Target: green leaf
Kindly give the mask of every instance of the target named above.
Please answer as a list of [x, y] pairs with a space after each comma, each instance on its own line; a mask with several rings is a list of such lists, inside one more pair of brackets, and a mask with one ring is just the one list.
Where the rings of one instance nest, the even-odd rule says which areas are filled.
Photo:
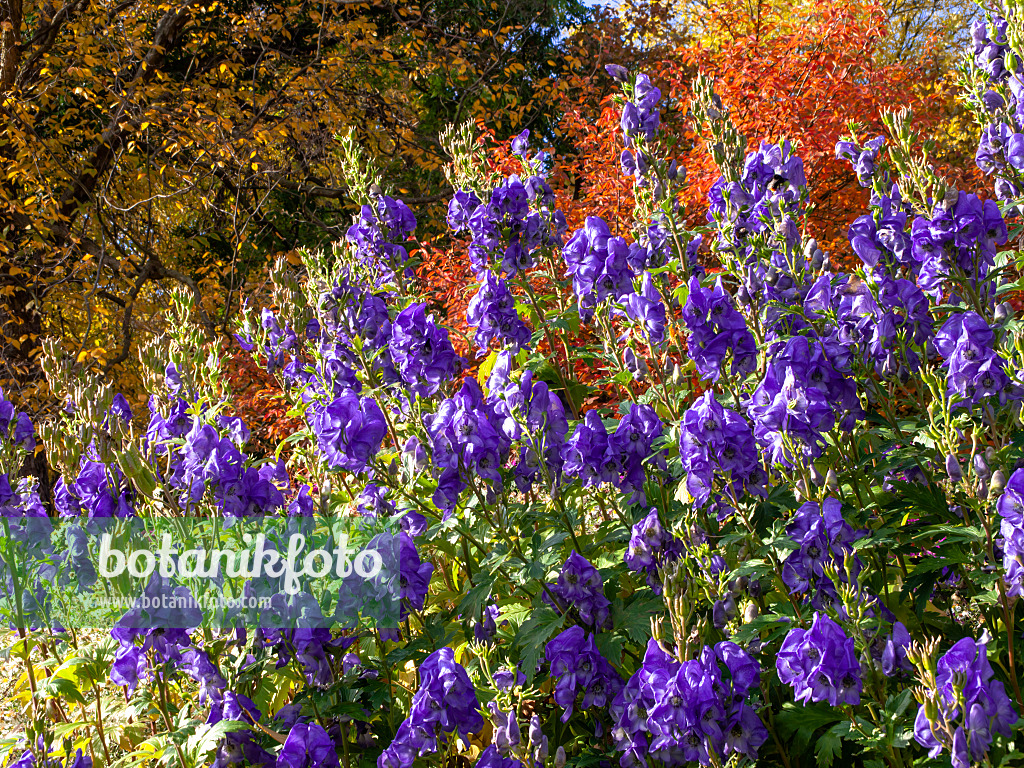
[[830, 730], [824, 734], [818, 739], [815, 750], [817, 765], [821, 768], [830, 768], [836, 756], [840, 753], [841, 739]]
[[651, 636], [650, 629], [650, 617], [664, 614], [665, 606], [661, 597], [649, 596], [639, 597], [619, 610], [613, 609], [612, 618], [614, 627], [622, 631], [635, 643], [639, 645], [645, 645]]
[[514, 645], [520, 648], [520, 656], [523, 670], [527, 677], [528, 682], [532, 680], [537, 664], [549, 639], [563, 626], [564, 621], [563, 617], [556, 614], [552, 608], [546, 605], [542, 605], [531, 609], [530, 615], [519, 629], [514, 640]]
[[188, 739], [186, 746], [188, 752], [197, 756], [201, 756], [215, 748], [221, 739], [229, 733], [249, 729], [250, 725], [244, 721], [228, 720], [222, 720], [212, 725], [206, 725]]

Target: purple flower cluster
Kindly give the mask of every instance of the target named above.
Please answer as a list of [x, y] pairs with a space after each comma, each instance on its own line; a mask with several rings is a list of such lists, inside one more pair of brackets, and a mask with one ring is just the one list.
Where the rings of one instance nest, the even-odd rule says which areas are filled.
[[850, 429], [861, 414], [856, 383], [843, 372], [849, 365], [849, 352], [844, 346], [829, 340], [812, 340], [805, 336], [794, 336], [783, 342], [778, 342], [769, 362], [765, 376], [747, 404], [747, 414], [754, 424], [754, 434], [771, 462], [788, 466], [799, 460], [818, 458], [824, 449], [824, 435], [839, 423], [840, 428]]
[[810, 629], [794, 628], [788, 633], [778, 654], [776, 666], [781, 682], [792, 687], [797, 701], [827, 702], [832, 706], [859, 703], [862, 685], [860, 665], [856, 653], [854, 640], [846, 635], [841, 626], [822, 613], [816, 612]]
[[860, 216], [851, 225], [848, 231], [848, 238], [852, 248], [864, 264], [872, 270], [880, 270], [895, 276], [900, 269], [915, 273], [919, 266], [913, 252], [913, 243], [907, 229], [908, 215], [898, 185], [892, 184], [889, 194], [880, 196], [875, 202], [875, 210], [871, 213]]
[[734, 307], [730, 296], [723, 288], [721, 278], [717, 280], [714, 289], [702, 287], [698, 278], [692, 277], [689, 284], [689, 295], [682, 311], [683, 319], [690, 333], [687, 348], [688, 353], [702, 377], [716, 382], [720, 376], [726, 354], [732, 353], [731, 375], [741, 377], [753, 371], [756, 364], [756, 344], [743, 316]]
[[[565, 226], [564, 214], [553, 210], [555, 200], [553, 190], [541, 176], [529, 176], [525, 183], [514, 174], [492, 190], [486, 204], [473, 191], [457, 190], [449, 204], [447, 220], [450, 228], [456, 232], [469, 231], [472, 239], [468, 252], [474, 272], [479, 275], [493, 264], [498, 264], [503, 275], [512, 277], [534, 265], [534, 253], [538, 248], [550, 244], [559, 245]], [[531, 209], [531, 202], [535, 203], [536, 209]]]
[[768, 739], [768, 732], [747, 700], [750, 690], [760, 684], [760, 665], [736, 644], [728, 641], [704, 647], [698, 659], [680, 662], [663, 649], [656, 640], [650, 639], [642, 665], [621, 690], [609, 709], [616, 723], [612, 732], [617, 749], [625, 753], [620, 759], [621, 768], [645, 768], [650, 758], [672, 768], [697, 762], [704, 766], [725, 764], [730, 755], [737, 754], [756, 760], [758, 748]]
[[434, 568], [432, 563], [422, 561], [412, 538], [406, 531], [400, 531], [399, 536], [399, 563], [400, 597], [402, 601], [400, 620], [404, 620], [410, 607], [416, 610], [422, 610], [424, 606]]
[[1005, 404], [1010, 396], [1019, 391], [1006, 373], [1006, 360], [994, 350], [995, 334], [984, 318], [972, 311], [951, 315], [934, 338], [935, 348], [944, 359], [943, 365], [947, 371], [947, 387], [950, 395], [956, 395], [968, 404], [975, 405], [989, 397], [997, 397], [1000, 404]]
[[503, 278], [487, 270], [477, 292], [471, 300], [467, 308], [467, 321], [470, 326], [476, 327], [475, 341], [481, 350], [486, 350], [493, 339], [497, 338], [502, 346], [517, 352], [530, 346], [532, 337], [530, 329], [521, 319], [516, 311], [515, 300]]
[[986, 644], [967, 637], [959, 641], [939, 659], [935, 669], [935, 689], [927, 691], [925, 702], [920, 705], [915, 722], [914, 735], [917, 742], [929, 750], [929, 757], [936, 758], [945, 750], [949, 750], [954, 768], [966, 768], [986, 760], [995, 733], [1010, 738], [1012, 726], [1017, 722], [1017, 714], [1001, 682], [993, 679], [994, 673], [988, 661]]
[[919, 351], [934, 334], [928, 299], [914, 282], [903, 278], [895, 279], [881, 271], [872, 271], [865, 280], [855, 284], [845, 275], [832, 284], [833, 275], [823, 274], [806, 294], [804, 305], [806, 316], [815, 318], [831, 312], [836, 322], [831, 338], [839, 344], [859, 351], [861, 359], [881, 376], [905, 375], [919, 369], [921, 361]]
[[542, 475], [554, 486], [560, 482], [563, 463], [562, 452], [568, 428], [564, 407], [559, 397], [551, 392], [546, 382], [534, 380], [532, 371], [524, 369], [518, 382], [508, 380], [513, 356], [507, 351], [499, 355], [488, 381], [489, 394], [488, 400], [500, 422], [502, 431], [509, 440], [521, 443], [514, 470], [514, 479], [518, 488], [526, 493]]
[[[564, 563], [557, 581], [549, 586], [550, 592], [559, 603], [554, 607], [560, 612], [574, 610], [584, 625], [595, 631], [610, 628], [610, 601], [605, 597], [603, 580], [599, 572], [590, 562], [573, 550], [569, 557]], [[546, 591], [544, 597], [545, 602], [552, 603]]]
[[800, 202], [806, 190], [806, 180], [801, 159], [793, 153], [789, 141], [777, 145], [762, 144], [759, 150], [748, 154], [740, 181], [728, 182], [722, 177], [708, 191], [709, 206], [706, 219], [718, 227], [723, 246], [737, 249], [743, 255], [749, 256], [752, 252], [749, 238], [755, 234], [774, 231], [778, 224], [798, 212]]
[[648, 139], [653, 139], [660, 124], [660, 113], [658, 106], [662, 95], [660, 89], [654, 86], [647, 74], [639, 74], [632, 85], [630, 99], [623, 107], [620, 120], [620, 126], [622, 130], [625, 144], [627, 148], [631, 147], [634, 139], [642, 134]]
[[824, 570], [826, 566], [836, 571], [841, 581], [848, 582], [847, 567], [852, 568], [854, 580], [863, 565], [853, 553], [852, 543], [861, 538], [844, 519], [840, 501], [828, 496], [821, 505], [810, 500], [798, 508], [791, 523], [787, 526], [787, 535], [800, 547], [791, 551], [783, 563], [782, 580], [791, 593], [812, 592], [811, 603], [816, 609], [823, 610], [825, 606], [839, 602], [836, 585]]
[[328, 404], [312, 403], [308, 411], [310, 425], [317, 438], [318, 446], [330, 469], [346, 469], [352, 472], [362, 472], [376, 455], [387, 432], [387, 427], [383, 413], [374, 399], [360, 396], [350, 389], [346, 389], [336, 398]]
[[483, 728], [484, 722], [476, 692], [466, 670], [454, 660], [452, 648], [444, 647], [428, 656], [419, 667], [420, 686], [413, 698], [409, 715], [401, 724], [392, 743], [378, 758], [378, 768], [411, 768], [417, 756], [438, 752], [438, 737], [440, 733], [451, 734], [457, 732], [465, 739]]
[[871, 187], [876, 171], [876, 163], [879, 151], [885, 144], [885, 139], [882, 135], [870, 140], [862, 147], [852, 142], [846, 141], [838, 142], [835, 149], [836, 157], [848, 160], [852, 165], [858, 177], [858, 181], [862, 187]]
[[1011, 476], [997, 503], [997, 510], [1001, 516], [1000, 529], [1001, 537], [999, 541], [1003, 551], [1004, 580], [1007, 586], [1007, 594], [1013, 597], [1024, 597], [1024, 469], [1018, 469]]
[[89, 518], [134, 517], [135, 491], [117, 466], [108, 466], [99, 461], [92, 451], [92, 459], [88, 454], [82, 457], [78, 476], [70, 485], [66, 484], [63, 477], [59, 478], [54, 488], [54, 506], [62, 516], [77, 517], [85, 513]]
[[554, 702], [563, 709], [562, 722], [568, 722], [577, 704], [578, 695], [582, 692], [583, 698], [579, 705], [581, 710], [608, 707], [622, 688], [622, 679], [616, 670], [596, 649], [593, 635], [585, 632], [578, 624], [564, 631], [546, 645], [545, 652], [551, 675], [555, 679]]
[[36, 448], [34, 427], [27, 413], [17, 411], [13, 403], [5, 398], [1, 389], [0, 391], [0, 441], [7, 442], [19, 446], [25, 450], [31, 452]]
[[440, 403], [435, 413], [425, 415], [423, 419], [432, 447], [434, 467], [439, 471], [437, 488], [434, 494], [434, 503], [448, 515], [453, 511], [463, 490], [476, 481], [482, 482], [488, 497], [503, 488], [501, 469], [508, 457], [511, 441], [501, 428], [501, 419], [489, 402], [485, 401], [475, 380], [467, 377], [458, 393]]
[[655, 451], [653, 444], [663, 434], [663, 424], [651, 406], [631, 404], [629, 412], [620, 420], [614, 432], [609, 435], [603, 422], [595, 411], [589, 411], [566, 442], [563, 450], [564, 472], [569, 477], [579, 478], [585, 488], [607, 482], [614, 484], [620, 491], [632, 493], [628, 503], [633, 504], [643, 500], [643, 487], [646, 477], [644, 465], [649, 461], [659, 468], [664, 468], [664, 458], [661, 451]]
[[679, 451], [687, 490], [698, 506], [706, 505], [714, 489], [716, 477], [722, 481], [718, 487], [731, 503], [737, 501], [748, 491], [760, 491], [766, 478], [760, 467], [758, 454], [750, 426], [742, 415], [722, 406], [710, 391], [706, 391], [684, 414], [680, 426]]
[[[948, 278], [955, 277], [961, 282], [965, 277], [971, 287], [986, 302], [994, 295], [995, 285], [984, 286], [989, 270], [994, 266], [997, 246], [1005, 244], [1008, 236], [1006, 226], [995, 200], [981, 200], [973, 194], [960, 192], [953, 206], [937, 205], [931, 219], [916, 217], [911, 228], [912, 250], [915, 260], [919, 263], [918, 284], [925, 293], [941, 299]], [[960, 295], [965, 286], [957, 284], [951, 291]]]
[[566, 276], [572, 279], [573, 289], [579, 300], [581, 315], [589, 315], [598, 303], [610, 298], [615, 301], [620, 301], [633, 292], [633, 272], [628, 261], [630, 247], [622, 237], [613, 237], [606, 222], [599, 217], [587, 217], [584, 226], [573, 234], [563, 248], [562, 253], [567, 265]]
[[422, 303], [410, 305], [400, 312], [393, 322], [389, 348], [394, 365], [406, 387], [406, 392], [425, 398], [436, 393], [444, 383], [454, 378], [461, 368], [462, 360], [456, 353], [449, 339], [448, 329], [435, 325], [433, 317], [426, 314], [426, 305]]
[[415, 230], [417, 223], [414, 215], [403, 202], [384, 195], [375, 195], [371, 205], [361, 205], [360, 213], [354, 224], [347, 230], [346, 239], [355, 245], [357, 253], [365, 266], [369, 267], [374, 276], [375, 285], [380, 286], [391, 282], [394, 276], [394, 270], [404, 265], [408, 258], [408, 250], [401, 243], [409, 238]]
[[625, 565], [633, 572], [645, 571], [647, 578], [647, 582], [656, 593], [660, 594], [662, 588], [658, 576], [659, 569], [665, 564], [681, 556], [685, 550], [683, 542], [665, 530], [661, 523], [657, 508], [652, 508], [646, 517], [632, 527], [630, 540], [624, 558]]

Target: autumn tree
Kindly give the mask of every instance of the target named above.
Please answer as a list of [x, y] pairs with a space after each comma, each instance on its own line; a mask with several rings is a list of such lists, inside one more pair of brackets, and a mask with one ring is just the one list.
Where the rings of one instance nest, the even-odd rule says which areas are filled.
[[515, 0], [501, 3], [398, 3], [387, 0], [340, 0], [322, 5], [295, 2], [159, 3], [148, 0], [11, 1], [0, 4], [0, 113], [5, 121], [0, 146], [5, 165], [0, 192], [0, 384], [24, 401], [46, 403], [37, 364], [41, 336], [58, 335], [65, 351], [81, 364], [94, 363], [130, 387], [134, 342], [162, 329], [170, 287], [181, 284], [194, 296], [198, 315], [212, 336], [226, 331], [239, 304], [239, 289], [276, 253], [338, 240], [346, 230], [351, 213], [338, 134], [350, 128], [411, 206], [443, 199], [437, 126], [472, 115], [501, 126], [545, 125], [546, 90], [562, 65], [557, 34], [584, 12], [574, 1]]

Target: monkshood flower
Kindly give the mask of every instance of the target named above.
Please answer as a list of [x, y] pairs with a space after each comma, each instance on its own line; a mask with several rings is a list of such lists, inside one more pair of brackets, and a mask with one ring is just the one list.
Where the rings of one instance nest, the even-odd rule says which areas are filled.
[[681, 556], [686, 550], [682, 540], [666, 531], [660, 521], [657, 508], [652, 507], [648, 515], [632, 527], [630, 540], [624, 558], [625, 565], [633, 572], [645, 572], [648, 585], [659, 595], [662, 588], [658, 573], [660, 568]]
[[[516, 175], [512, 175], [491, 191], [488, 201], [484, 203], [473, 191], [457, 190], [449, 204], [448, 224], [456, 232], [468, 230], [472, 238], [468, 251], [473, 271], [479, 275], [493, 264], [498, 264], [505, 276], [513, 276], [532, 267], [534, 263], [534, 252], [540, 247], [550, 244], [560, 245], [565, 226], [564, 215], [557, 211], [552, 212], [555, 200], [553, 191], [543, 178], [537, 175], [528, 177], [525, 183]], [[539, 209], [530, 209], [533, 202]]]
[[401, 724], [392, 743], [378, 758], [378, 768], [410, 768], [418, 755], [438, 752], [438, 737], [441, 732], [451, 734], [457, 732], [468, 742], [469, 735], [483, 728], [484, 722], [475, 690], [466, 670], [454, 660], [452, 648], [444, 647], [428, 656], [419, 668], [420, 686], [413, 698], [408, 718]]
[[481, 618], [473, 623], [473, 627], [474, 639], [478, 642], [484, 643], [492, 640], [497, 631], [497, 620], [500, 616], [500, 608], [497, 604], [492, 604], [484, 607]]
[[[560, 612], [575, 609], [583, 623], [593, 630], [610, 629], [610, 601], [605, 597], [603, 580], [597, 569], [574, 550], [564, 563], [557, 581], [548, 587], [559, 603], [553, 606]], [[546, 591], [543, 599], [549, 604], [553, 604]]]
[[499, 277], [487, 271], [478, 291], [471, 300], [467, 308], [467, 323], [477, 328], [474, 338], [480, 350], [486, 350], [492, 340], [497, 339], [502, 346], [516, 352], [530, 346], [532, 337], [530, 329], [521, 319], [516, 311], [515, 300], [503, 278]]
[[627, 503], [631, 504], [643, 501], [643, 487], [646, 476], [644, 466], [650, 464], [662, 470], [665, 466], [663, 452], [654, 452], [653, 443], [663, 434], [663, 424], [650, 406], [631, 404], [629, 412], [620, 420], [614, 432], [609, 435], [604, 424], [594, 411], [589, 411], [566, 442], [561, 454], [565, 462], [563, 469], [567, 477], [578, 477], [585, 487], [606, 482], [613, 483], [620, 491], [632, 493]]
[[508, 380], [513, 356], [507, 351], [499, 355], [488, 381], [489, 394], [487, 402], [493, 407], [494, 414], [500, 419], [500, 428], [509, 441], [522, 443], [514, 470], [514, 479], [518, 488], [526, 493], [542, 475], [554, 485], [560, 481], [563, 464], [562, 452], [568, 428], [564, 407], [560, 398], [550, 390], [546, 382], [534, 380], [532, 371], [524, 370], [518, 382]]
[[448, 330], [435, 324], [433, 317], [426, 314], [426, 303], [415, 303], [405, 308], [394, 320], [389, 347], [396, 369], [411, 393], [425, 398], [436, 393], [443, 384], [451, 380], [461, 368], [462, 360], [456, 353], [449, 339]]
[[404, 620], [408, 612], [408, 607], [421, 611], [424, 606], [434, 568], [432, 563], [422, 561], [411, 536], [405, 531], [400, 531], [399, 536], [399, 562], [400, 596], [402, 603], [400, 620]]
[[747, 702], [749, 691], [760, 684], [760, 668], [758, 663], [736, 644], [728, 641], [704, 647], [699, 657], [682, 663], [666, 651], [655, 639], [650, 639], [641, 665], [615, 698], [609, 710], [615, 722], [612, 732], [617, 751], [624, 753], [620, 760], [621, 768], [636, 768], [648, 765], [649, 758], [674, 768], [697, 762], [704, 766], [725, 764], [731, 755], [740, 754], [754, 761], [760, 746], [768, 739], [768, 732], [753, 708]]
[[340, 341], [350, 348], [357, 338], [369, 353], [374, 354], [386, 348], [391, 336], [392, 327], [385, 294], [370, 292], [363, 286], [342, 276], [338, 282], [319, 295], [317, 306], [318, 322], [323, 330], [322, 336]]
[[897, 270], [902, 269], [916, 273], [920, 265], [914, 254], [910, 234], [906, 231], [908, 215], [904, 209], [902, 195], [898, 186], [893, 184], [888, 195], [879, 197], [873, 213], [859, 216], [848, 229], [848, 238], [854, 252], [869, 268], [882, 270], [894, 276]]
[[871, 187], [876, 170], [876, 162], [879, 150], [886, 144], [884, 136], [878, 136], [861, 147], [852, 142], [844, 141], [838, 142], [835, 149], [836, 157], [848, 160], [852, 165], [858, 177], [858, 181], [862, 187]]
[[816, 609], [823, 609], [825, 605], [840, 602], [836, 586], [825, 573], [825, 567], [835, 569], [844, 583], [848, 582], [847, 566], [852, 567], [854, 580], [862, 567], [860, 559], [853, 555], [853, 543], [861, 537], [843, 518], [841, 503], [833, 497], [827, 497], [821, 505], [816, 502], [806, 502], [798, 508], [791, 523], [787, 527], [787, 535], [800, 547], [790, 552], [783, 564], [782, 580], [792, 594], [812, 591], [811, 602]]
[[597, 651], [592, 634], [586, 633], [582, 627], [576, 625], [564, 631], [546, 644], [545, 657], [549, 664], [551, 676], [556, 679], [554, 694], [555, 703], [563, 709], [561, 722], [568, 722], [575, 708], [579, 694], [584, 694], [579, 709], [586, 710], [592, 707], [606, 708], [622, 688], [622, 678], [611, 664]]
[[792, 153], [788, 140], [779, 145], [762, 144], [758, 150], [747, 155], [742, 176], [738, 182], [726, 182], [724, 178], [719, 178], [708, 192], [709, 206], [706, 219], [719, 229], [721, 242], [724, 246], [737, 249], [744, 255], [752, 254], [749, 236], [774, 229], [787, 218], [798, 214], [801, 199], [806, 191], [806, 180], [801, 159]]
[[[911, 228], [914, 258], [921, 263], [918, 282], [923, 291], [937, 299], [941, 299], [947, 280], [954, 271], [966, 278], [982, 300], [987, 301], [994, 295], [994, 283], [983, 289], [983, 284], [995, 262], [996, 248], [1007, 241], [1007, 228], [995, 200], [982, 201], [976, 195], [960, 192], [953, 207], [937, 206], [931, 219], [916, 217]], [[954, 286], [953, 292], [958, 293], [961, 289]]]
[[441, 402], [435, 413], [424, 415], [423, 419], [432, 447], [434, 467], [440, 471], [434, 503], [448, 515], [454, 510], [461, 492], [471, 483], [482, 483], [486, 494], [490, 497], [503, 488], [501, 469], [507, 459], [511, 442], [501, 428], [502, 420], [490, 404], [483, 399], [479, 386], [473, 378], [467, 378], [456, 395]]
[[363, 205], [355, 222], [346, 232], [346, 239], [356, 246], [356, 252], [363, 264], [371, 270], [375, 287], [387, 284], [394, 279], [394, 270], [401, 267], [409, 258], [407, 249], [399, 243], [407, 240], [416, 229], [416, 219], [412, 212], [403, 202], [384, 195], [377, 195], [370, 205]]
[[999, 542], [1003, 552], [1004, 579], [1007, 586], [1007, 594], [1013, 597], [1024, 597], [1024, 469], [1018, 469], [1011, 476], [997, 503], [997, 510], [1001, 516]]
[[754, 434], [771, 462], [789, 466], [800, 457], [813, 459], [821, 455], [824, 445], [824, 433], [832, 429], [838, 421], [841, 428], [850, 429], [861, 414], [855, 382], [841, 371], [848, 365], [849, 353], [843, 346], [824, 340], [812, 340], [804, 336], [795, 336], [786, 341], [771, 357], [765, 377], [756, 389], [747, 405], [747, 414], [754, 424]]
[[699, 507], [706, 504], [716, 486], [733, 502], [738, 501], [747, 492], [762, 492], [765, 476], [759, 465], [758, 454], [752, 431], [745, 418], [738, 413], [723, 407], [715, 398], [711, 391], [707, 391], [684, 413], [680, 426], [680, 455], [687, 491]]
[[277, 757], [276, 768], [340, 768], [340, 762], [332, 740], [323, 727], [316, 723], [297, 723], [291, 729]]
[[[145, 588], [144, 595], [155, 608], [143, 608], [141, 599], [117, 621], [110, 634], [119, 644], [110, 673], [110, 678], [115, 684], [126, 686], [132, 692], [149, 667], [150, 658], [156, 665], [168, 665], [177, 668], [183, 665], [192, 670], [193, 666], [182, 654], [193, 645], [189, 633], [202, 623], [202, 614], [188, 587], [176, 587], [155, 572]], [[135, 644], [137, 639], [142, 639], [142, 645]]]
[[8, 764], [10, 768], [63, 768], [92, 768], [93, 762], [91, 757], [83, 754], [82, 749], [77, 749], [74, 756], [69, 756], [65, 764], [56, 757], [50, 756], [43, 756], [45, 749], [42, 738], [39, 738], [37, 752], [41, 753], [39, 758], [31, 749], [27, 750], [19, 757]]
[[727, 354], [732, 353], [732, 376], [742, 376], [753, 371], [756, 363], [756, 344], [743, 316], [734, 307], [730, 295], [725, 292], [720, 277], [712, 290], [702, 287], [698, 278], [692, 277], [689, 284], [689, 295], [682, 311], [683, 317], [690, 334], [687, 346], [689, 354], [703, 378], [717, 381], [721, 373], [722, 364]]
[[620, 125], [623, 133], [625, 145], [631, 147], [635, 138], [642, 134], [648, 139], [654, 139], [660, 123], [660, 112], [657, 106], [661, 99], [661, 91], [651, 83], [649, 76], [645, 74], [639, 74], [632, 87], [631, 100], [625, 103], [620, 120]]
[[945, 750], [949, 751], [954, 768], [966, 768], [985, 761], [995, 733], [1009, 738], [1018, 716], [1002, 683], [993, 679], [994, 673], [987, 659], [987, 644], [968, 637], [959, 641], [939, 659], [935, 669], [935, 688], [927, 691], [925, 700], [919, 708], [915, 722], [914, 735], [917, 742], [929, 750], [929, 757], [936, 758]]
[[951, 315], [934, 338], [935, 349], [944, 357], [943, 365], [947, 370], [947, 388], [949, 393], [958, 395], [964, 402], [977, 404], [986, 398], [996, 396], [1002, 406], [1017, 389], [1006, 373], [1006, 360], [994, 350], [995, 334], [984, 318], [972, 311]]
[[606, 222], [599, 217], [587, 217], [584, 226], [573, 234], [562, 250], [567, 267], [566, 276], [572, 279], [574, 292], [578, 297], [581, 316], [587, 318], [598, 303], [608, 298], [618, 302], [633, 292], [633, 273], [628, 262], [630, 248], [622, 237], [613, 237]]
[[89, 518], [134, 517], [135, 490], [123, 476], [118, 465], [107, 466], [98, 460], [93, 450], [81, 459], [79, 474], [69, 487], [63, 477], [59, 478], [54, 488], [54, 505], [61, 516], [78, 517], [84, 512]]
[[376, 455], [387, 432], [385, 417], [376, 401], [368, 397], [361, 397], [351, 390], [346, 390], [328, 404], [314, 402], [309, 409], [309, 422], [318, 442], [318, 446], [330, 469], [346, 469], [352, 472], [362, 472]]
[[[630, 245], [627, 261], [635, 276], [640, 276], [650, 269], [665, 266], [672, 252], [671, 235], [668, 222], [663, 214], [658, 214], [652, 220], [649, 226], [639, 234], [635, 242]], [[688, 263], [693, 263], [693, 258], [703, 236], [698, 235], [687, 243]]]
[[1, 388], [0, 391], [0, 440], [17, 445], [30, 452], [35, 450], [34, 427], [27, 413], [17, 411], [13, 403], [6, 399]]
[[665, 470], [664, 451], [655, 451], [653, 444], [662, 436], [664, 426], [654, 409], [647, 405], [631, 404], [629, 410], [620, 420], [615, 431], [608, 438], [609, 452], [619, 460], [621, 468], [621, 475], [616, 486], [620, 490], [631, 495], [627, 501], [628, 505], [644, 502], [644, 483], [646, 479], [645, 465], [650, 465], [656, 469]]
[[846, 635], [838, 624], [822, 613], [816, 612], [810, 629], [793, 628], [787, 635], [777, 657], [777, 670], [781, 681], [794, 689], [796, 701], [827, 702], [832, 706], [859, 703], [862, 685], [860, 665], [856, 655], [854, 640]]
[[626, 315], [631, 319], [641, 324], [648, 341], [652, 346], [660, 344], [665, 338], [665, 327], [667, 319], [666, 309], [659, 293], [655, 287], [649, 272], [643, 272], [641, 292], [629, 294], [626, 298], [625, 305]]
[[[987, 175], [1004, 170], [1009, 159], [1008, 151], [1013, 132], [1009, 126], [1003, 122], [988, 124], [982, 131], [975, 157], [976, 166]], [[1020, 163], [1019, 147], [1015, 147], [1014, 160]]]
[[895, 279], [880, 271], [872, 271], [866, 280], [854, 284], [846, 274], [833, 283], [829, 274], [822, 275], [807, 293], [803, 307], [808, 317], [816, 317], [831, 309], [837, 322], [831, 339], [858, 351], [863, 360], [881, 376], [892, 376], [899, 373], [901, 366], [909, 372], [918, 370], [921, 362], [919, 350], [934, 334], [928, 299], [915, 283], [903, 278]]
[[517, 758], [502, 755], [493, 743], [481, 752], [476, 764], [476, 768], [519, 768], [523, 763]]
[[[1005, 81], [1012, 74], [1005, 65], [1005, 55], [1010, 50], [1006, 34], [1007, 28], [1007, 20], [999, 15], [992, 15], [990, 19], [979, 18], [974, 20], [971, 28], [972, 34], [974, 59], [975, 63], [985, 74], [989, 82], [998, 83]], [[1017, 71], [1020, 67], [1019, 61]]]

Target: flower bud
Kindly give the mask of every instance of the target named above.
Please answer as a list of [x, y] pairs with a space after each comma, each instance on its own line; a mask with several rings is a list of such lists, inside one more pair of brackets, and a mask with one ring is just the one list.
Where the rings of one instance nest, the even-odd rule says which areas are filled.
[[747, 604], [744, 610], [743, 617], [744, 623], [750, 623], [759, 616], [759, 609], [756, 603], [751, 602]]
[[961, 466], [955, 454], [950, 453], [945, 460], [945, 467], [948, 475], [952, 482], [957, 483], [961, 481], [963, 476]]
[[834, 493], [839, 491], [839, 484], [836, 472], [830, 468], [826, 474], [825, 480], [825, 484], [828, 489]]
[[674, 385], [678, 386], [683, 383], [684, 379], [679, 362], [673, 362], [673, 365], [671, 375], [671, 380]]
[[516, 714], [514, 709], [508, 713], [507, 723], [508, 739], [510, 746], [514, 747], [519, 745], [521, 742], [521, 733]]
[[677, 177], [678, 168], [676, 159], [672, 159], [670, 163], [666, 174], [668, 179], [674, 181]]
[[986, 479], [991, 476], [991, 472], [983, 454], [975, 454], [972, 462], [975, 473], [979, 478]]
[[1005, 302], [1000, 304], [995, 308], [994, 317], [994, 323], [1001, 324], [1011, 318], [1013, 313], [1011, 307]]
[[615, 82], [623, 83], [628, 79], [628, 70], [624, 66], [616, 64], [608, 64], [604, 66], [607, 73]]
[[815, 487], [820, 488], [824, 485], [826, 478], [813, 463], [810, 467], [810, 478]]
[[990, 493], [993, 495], [1000, 494], [1005, 486], [1006, 480], [1005, 473], [1001, 470], [996, 470], [993, 474], [989, 486]]
[[997, 456], [995, 449], [991, 446], [987, 446], [984, 454], [986, 461], [989, 465], [995, 463]]
[[804, 253], [805, 257], [809, 259], [813, 257], [813, 255], [818, 249], [818, 244], [815, 238], [810, 238], [805, 244], [804, 249]]
[[528, 735], [531, 744], [535, 746], [541, 744], [541, 737], [543, 736], [540, 719], [537, 714], [533, 714], [530, 721]]
[[555, 755], [554, 762], [555, 768], [564, 768], [566, 761], [566, 755], [564, 747], [560, 745], [557, 749]]

